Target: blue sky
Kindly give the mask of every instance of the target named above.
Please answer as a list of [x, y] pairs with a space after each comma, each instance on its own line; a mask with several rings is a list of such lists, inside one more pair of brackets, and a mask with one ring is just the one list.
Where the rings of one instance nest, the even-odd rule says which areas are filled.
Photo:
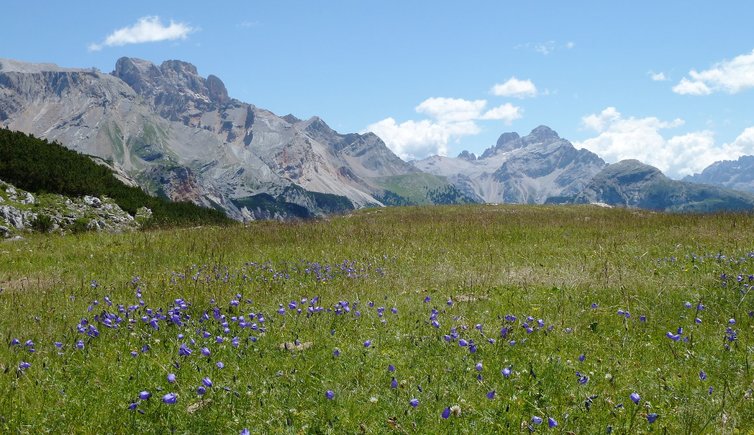
[[1, 57], [73, 67], [95, 67], [109, 73], [120, 56], [140, 57], [158, 63], [171, 58], [195, 63], [201, 75], [215, 74], [224, 81], [231, 96], [283, 115], [291, 113], [303, 119], [317, 114], [339, 132], [376, 131], [402, 158], [418, 158], [437, 153], [455, 155], [465, 149], [479, 154], [507, 130], [525, 134], [540, 124], [548, 125], [577, 146], [593, 150], [610, 162], [633, 157], [654, 165], [675, 178], [698, 171], [714, 161], [754, 153], [754, 29], [751, 25], [754, 7], [752, 2], [650, 1], [615, 2], [595, 1], [471, 1], [463, 2], [411, 0], [265, 1], [196, 2], [192, 1], [67, 2], [10, 0], [4, 4], [0, 23]]

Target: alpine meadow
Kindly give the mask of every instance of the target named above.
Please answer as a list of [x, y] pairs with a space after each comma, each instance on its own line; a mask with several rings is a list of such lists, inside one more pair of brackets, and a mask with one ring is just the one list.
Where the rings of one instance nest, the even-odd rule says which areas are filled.
[[0, 328], [3, 332], [0, 420], [4, 433], [37, 432], [49, 427], [62, 432], [165, 432], [236, 433], [247, 429], [258, 433], [301, 432], [324, 433], [506, 433], [529, 430], [547, 432], [690, 433], [750, 430], [753, 419], [751, 362], [754, 303], [750, 294], [754, 261], [750, 240], [754, 219], [744, 214], [682, 215], [589, 206], [507, 206], [471, 205], [374, 209], [309, 222], [260, 222], [230, 227], [201, 227], [116, 234], [36, 235], [2, 245]]
[[629, 434], [754, 434], [754, 26], [754, 2], [689, 0], [610, 2], [601, 1], [287, 0], [68, 2], [41, 0], [0, 4], [0, 212], [0, 435], [9, 434]]

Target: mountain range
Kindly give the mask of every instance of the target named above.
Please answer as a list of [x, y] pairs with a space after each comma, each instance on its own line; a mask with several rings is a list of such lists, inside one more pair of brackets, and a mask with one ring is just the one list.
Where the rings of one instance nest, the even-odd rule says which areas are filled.
[[[362, 207], [392, 205], [483, 202], [490, 203], [599, 203], [664, 210], [754, 209], [754, 196], [726, 189], [746, 187], [754, 193], [752, 177], [732, 177], [729, 168], [709, 169], [684, 181], [669, 180], [657, 169], [632, 160], [609, 165], [593, 152], [577, 148], [546, 126], [537, 127], [529, 134], [505, 133], [479, 157], [465, 151], [455, 158], [436, 156], [408, 163], [400, 159], [375, 134], [339, 134], [318, 117], [302, 120], [290, 114], [282, 116], [230, 97], [222, 81], [213, 74], [203, 78], [192, 64], [171, 59], [159, 65], [140, 59], [120, 58], [110, 74], [93, 69], [78, 69], [0, 59], [0, 127], [20, 131], [53, 141], [90, 156], [111, 167], [122, 179], [137, 184], [149, 193], [176, 201], [187, 201], [224, 211], [228, 216], [240, 220], [318, 216]], [[693, 183], [702, 181], [723, 187], [701, 187]], [[754, 166], [754, 157], [738, 164]]]
[[[367, 206], [378, 206], [394, 203], [431, 203], [438, 199], [463, 197], [447, 181], [436, 177], [429, 177], [399, 158], [374, 134], [339, 134], [318, 117], [301, 120], [292, 115], [278, 116], [267, 110], [230, 98], [222, 81], [213, 75], [203, 78], [192, 64], [180, 61], [167, 61], [158, 66], [140, 59], [120, 58], [111, 74], [105, 74], [93, 69], [74, 69], [45, 64], [33, 64], [0, 59], [0, 125], [58, 142], [74, 150], [102, 159], [133, 179], [148, 192], [174, 200], [191, 201], [204, 206], [221, 209], [235, 219], [305, 217]], [[397, 181], [415, 181], [418, 186], [409, 198], [386, 188]]]

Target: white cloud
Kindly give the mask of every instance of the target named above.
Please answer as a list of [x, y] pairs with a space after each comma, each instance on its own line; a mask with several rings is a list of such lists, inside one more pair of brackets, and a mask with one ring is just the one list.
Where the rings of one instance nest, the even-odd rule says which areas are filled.
[[582, 121], [585, 127], [600, 132], [604, 130], [606, 125], [617, 119], [621, 116], [619, 112], [613, 107], [608, 107], [598, 114], [593, 114], [583, 117]]
[[416, 121], [410, 120], [399, 124], [392, 118], [388, 118], [368, 126], [366, 130], [371, 131], [384, 140], [390, 149], [404, 160], [419, 158], [434, 154], [443, 156], [448, 154], [448, 143], [453, 139], [457, 139], [464, 136], [478, 134], [480, 130], [474, 122], [470, 121], [451, 123], [440, 123], [427, 120]]
[[650, 70], [649, 75], [652, 81], [664, 81], [668, 80], [667, 76], [662, 72], [656, 73]]
[[185, 39], [192, 32], [196, 29], [184, 23], [178, 23], [171, 20], [168, 26], [163, 24], [157, 16], [148, 16], [140, 18], [133, 26], [118, 29], [106, 37], [102, 43], [93, 43], [88, 46], [90, 51], [98, 51], [105, 47], [120, 46], [131, 44], [172, 40]]
[[522, 117], [522, 111], [520, 107], [512, 105], [511, 103], [506, 103], [487, 111], [479, 118], [485, 120], [501, 120], [510, 125], [513, 121]]
[[711, 90], [704, 82], [698, 81], [691, 81], [684, 77], [677, 85], [672, 88], [673, 92], [683, 95], [707, 95], [711, 94]]
[[700, 72], [695, 70], [689, 72], [689, 78], [685, 77], [673, 88], [673, 91], [679, 94], [696, 95], [707, 95], [713, 92], [726, 92], [730, 94], [734, 94], [742, 91], [748, 88], [754, 87], [754, 49], [752, 52], [747, 54], [737, 56], [731, 60], [726, 60], [714, 64], [712, 68]]
[[585, 148], [596, 153], [610, 163], [625, 159], [636, 159], [656, 167], [672, 178], [678, 178], [700, 172], [709, 165], [717, 161], [736, 158], [746, 154], [754, 154], [754, 127], [748, 128], [730, 144], [715, 145], [714, 132], [705, 130], [667, 137], [662, 134], [663, 130], [672, 129], [683, 125], [683, 120], [663, 121], [655, 117], [636, 118], [632, 117], [625, 117], [613, 107], [609, 107], [597, 114], [592, 114], [582, 118], [583, 126], [596, 132], [597, 136], [573, 144], [579, 147]]
[[442, 122], [460, 122], [473, 120], [479, 118], [481, 112], [486, 104], [486, 100], [470, 100], [447, 98], [429, 98], [421, 103], [415, 108], [416, 112], [425, 114]]
[[495, 84], [491, 90], [492, 93], [497, 96], [521, 98], [520, 99], [536, 96], [538, 92], [536, 87], [532, 81], [528, 79], [526, 80], [520, 80], [513, 76], [505, 82], [500, 84]]
[[416, 106], [415, 111], [431, 118], [417, 121], [411, 120], [400, 123], [390, 117], [369, 125], [366, 130], [374, 133], [382, 139], [391, 150], [404, 160], [422, 158], [431, 155], [447, 155], [449, 143], [459, 141], [462, 137], [477, 135], [482, 131], [476, 121], [497, 120], [509, 124], [522, 116], [520, 108], [509, 103], [504, 104], [485, 111], [487, 100], [471, 100], [448, 98], [429, 98]]
[[565, 48], [569, 49], [573, 49], [575, 47], [575, 43], [573, 41], [569, 41], [565, 44]]

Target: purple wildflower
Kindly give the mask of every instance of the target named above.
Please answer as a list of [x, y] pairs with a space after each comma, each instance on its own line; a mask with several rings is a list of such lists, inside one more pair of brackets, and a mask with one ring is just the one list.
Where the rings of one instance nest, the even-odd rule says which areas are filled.
[[448, 419], [450, 415], [450, 411], [451, 413], [450, 407], [446, 407], [441, 414], [441, 417], [444, 419]]
[[659, 416], [657, 413], [651, 413], [646, 416], [646, 417], [649, 424], [651, 424], [655, 422]]
[[551, 428], [557, 427], [558, 426], [558, 422], [553, 418], [552, 417], [548, 417], [548, 426]]
[[327, 390], [325, 393], [325, 397], [329, 400], [333, 400], [335, 394], [334, 393], [332, 390]]
[[639, 403], [641, 399], [639, 394], [635, 392], [634, 392], [630, 394], [630, 400], [636, 404], [638, 404]]
[[153, 395], [148, 391], [141, 391], [139, 394], [139, 399], [142, 400], [147, 400]]
[[419, 405], [419, 400], [416, 398], [412, 398], [409, 402], [409, 403], [413, 408], [417, 408]]
[[184, 343], [182, 343], [179, 348], [179, 350], [178, 352], [180, 356], [189, 356], [192, 354], [192, 350]]
[[167, 393], [169, 394], [165, 394], [162, 398], [162, 401], [167, 404], [173, 404], [177, 403], [178, 396], [174, 393]]

